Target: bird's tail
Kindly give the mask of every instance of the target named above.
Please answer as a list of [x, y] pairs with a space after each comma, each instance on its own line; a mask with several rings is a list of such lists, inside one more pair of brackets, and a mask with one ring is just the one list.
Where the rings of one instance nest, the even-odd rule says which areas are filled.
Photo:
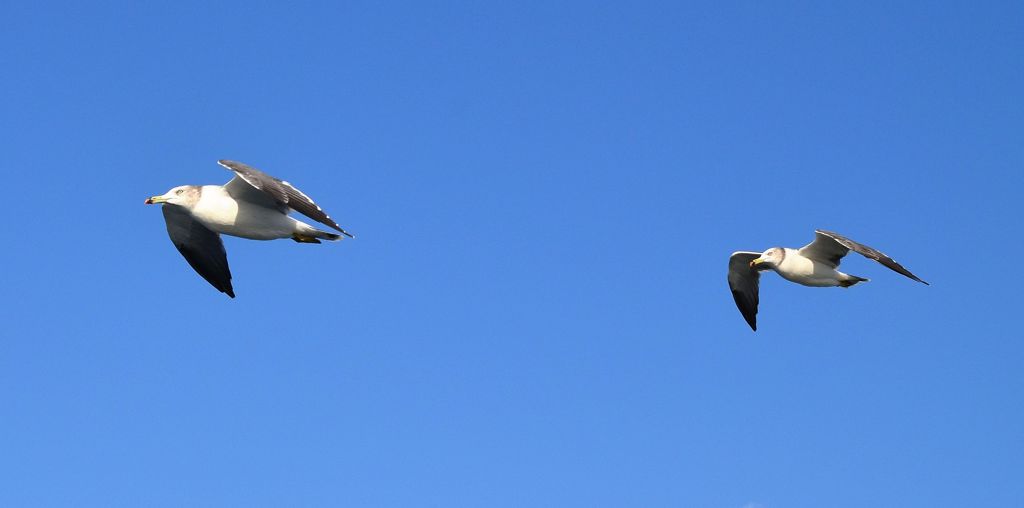
[[295, 241], [301, 243], [321, 243], [319, 239], [322, 239], [330, 241], [337, 241], [341, 239], [341, 235], [336, 234], [320, 230], [311, 227], [301, 232], [293, 233], [292, 238]]
[[845, 273], [845, 278], [839, 281], [839, 285], [844, 288], [852, 286], [858, 283], [863, 282], [869, 281], [869, 279], [857, 276], [850, 275]]

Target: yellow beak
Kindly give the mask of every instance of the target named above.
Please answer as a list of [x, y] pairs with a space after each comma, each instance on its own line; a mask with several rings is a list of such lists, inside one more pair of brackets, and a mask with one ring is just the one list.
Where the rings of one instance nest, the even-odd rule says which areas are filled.
[[144, 203], [147, 204], [157, 204], [162, 203], [166, 201], [166, 198], [165, 198], [161, 196], [152, 196], [154, 197], [147, 198]]
[[750, 262], [749, 265], [752, 268], [759, 264], [764, 262], [764, 260], [760, 258], [756, 258]]

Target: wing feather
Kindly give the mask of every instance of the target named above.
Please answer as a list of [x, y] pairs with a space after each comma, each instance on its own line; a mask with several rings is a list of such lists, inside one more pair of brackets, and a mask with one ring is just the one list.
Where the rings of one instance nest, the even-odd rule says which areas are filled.
[[163, 204], [162, 209], [170, 240], [194, 270], [215, 288], [233, 298], [235, 297], [231, 283], [231, 276], [225, 250], [220, 236], [193, 219], [185, 208], [171, 204]]
[[799, 249], [799, 254], [804, 257], [814, 260], [829, 266], [834, 269], [838, 267], [842, 258], [849, 252], [848, 248], [838, 242], [833, 238], [825, 234], [820, 230], [816, 232], [815, 239], [809, 244]]
[[749, 266], [751, 261], [759, 257], [761, 253], [749, 252], [735, 252], [730, 257], [728, 279], [730, 289], [737, 307], [752, 330], [756, 331], [756, 317], [758, 309], [759, 298], [758, 294], [760, 273]]
[[[235, 173], [237, 177], [254, 188], [262, 192], [281, 205], [286, 206], [310, 218], [335, 229], [349, 237], [354, 237], [343, 229], [332, 219], [309, 197], [288, 182], [276, 178], [243, 163], [227, 160], [219, 160], [219, 164]], [[232, 180], [228, 186], [232, 186], [236, 180]]]
[[816, 230], [817, 238], [808, 247], [812, 246], [817, 243], [819, 238], [828, 238], [844, 248], [858, 253], [870, 259], [874, 260], [896, 272], [914, 280], [928, 285], [928, 283], [918, 277], [901, 265], [883, 253], [871, 247], [856, 242], [836, 233], [822, 230]]
[[251, 203], [267, 208], [274, 209], [284, 214], [288, 213], [290, 209], [287, 205], [273, 198], [270, 194], [260, 190], [253, 186], [240, 176], [236, 174], [228, 183], [223, 186], [225, 191], [234, 199]]

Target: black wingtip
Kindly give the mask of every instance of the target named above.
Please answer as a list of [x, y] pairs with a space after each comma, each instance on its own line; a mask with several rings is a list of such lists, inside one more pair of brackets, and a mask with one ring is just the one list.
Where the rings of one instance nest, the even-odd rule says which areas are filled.
[[752, 312], [745, 310], [746, 303], [744, 295], [741, 292], [733, 290], [732, 293], [734, 300], [744, 319], [754, 332], [756, 329], [756, 317], [757, 313], [756, 304]]
[[329, 222], [323, 222], [347, 237], [353, 239], [356, 237], [345, 230], [339, 225], [328, 217]]
[[927, 282], [920, 278], [915, 275], [911, 274], [911, 278], [914, 280], [924, 284], [930, 286], [930, 283]]
[[929, 283], [921, 279], [907, 270], [897, 263], [894, 263], [903, 270], [894, 270], [906, 276], [911, 279], [929, 286], [931, 285]]
[[224, 292], [226, 294], [231, 298], [235, 298], [235, 295], [232, 288], [228, 288], [222, 292]]

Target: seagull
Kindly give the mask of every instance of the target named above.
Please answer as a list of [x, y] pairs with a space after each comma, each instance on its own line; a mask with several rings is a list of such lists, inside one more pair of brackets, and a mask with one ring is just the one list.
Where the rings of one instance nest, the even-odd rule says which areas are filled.
[[235, 297], [226, 255], [220, 234], [258, 240], [267, 240], [289, 238], [297, 242], [319, 244], [321, 239], [332, 241], [341, 240], [341, 235], [323, 231], [287, 215], [291, 209], [339, 231], [343, 235], [354, 238], [334, 221], [309, 197], [286, 181], [280, 180], [243, 163], [227, 160], [221, 160], [217, 163], [236, 174], [226, 185], [185, 185], [172, 188], [164, 194], [146, 199], [145, 204], [163, 204], [162, 210], [170, 239], [192, 268], [215, 288], [231, 297]]
[[888, 256], [879, 251], [832, 232], [817, 229], [814, 241], [799, 249], [776, 247], [770, 248], [762, 253], [738, 251], [730, 255], [728, 282], [737, 307], [751, 328], [756, 331], [756, 320], [760, 271], [773, 270], [786, 280], [806, 286], [817, 287], [849, 287], [868, 279], [840, 272], [836, 269], [845, 255], [850, 251], [856, 252], [918, 282], [929, 285]]

